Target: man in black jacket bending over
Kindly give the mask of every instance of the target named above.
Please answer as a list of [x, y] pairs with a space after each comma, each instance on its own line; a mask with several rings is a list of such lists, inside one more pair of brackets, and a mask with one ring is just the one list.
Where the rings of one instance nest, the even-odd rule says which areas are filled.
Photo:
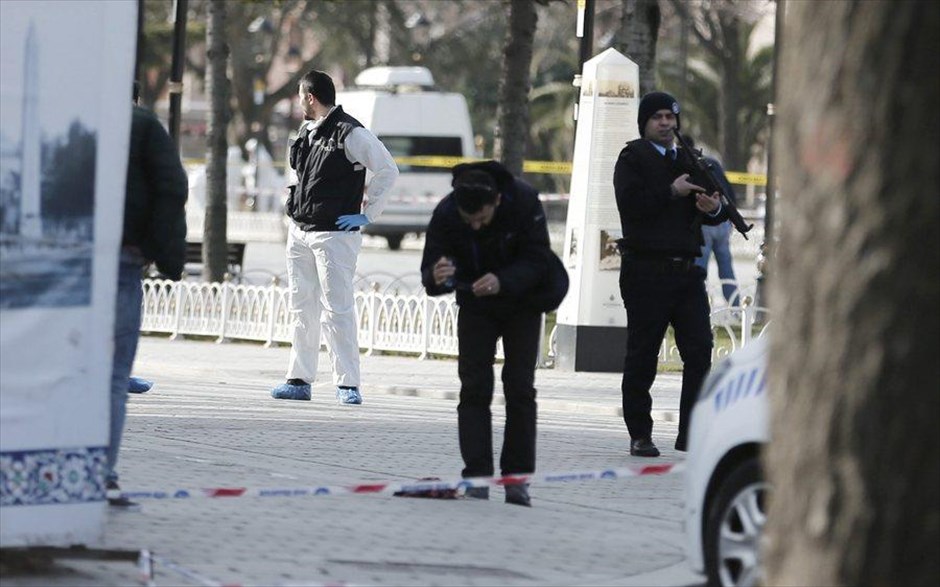
[[709, 318], [709, 304], [704, 285], [705, 272], [694, 263], [703, 243], [701, 224], [716, 225], [727, 219], [717, 193], [710, 195], [693, 182], [694, 165], [690, 155], [675, 149], [674, 130], [680, 129], [679, 104], [669, 93], [653, 92], [643, 96], [639, 106], [638, 127], [642, 138], [629, 142], [619, 155], [614, 174], [615, 193], [623, 231], [620, 287], [627, 314], [627, 339], [622, 386], [623, 416], [631, 438], [630, 455], [653, 458], [660, 454], [651, 437], [652, 429], [650, 389], [655, 378], [659, 351], [668, 325], [672, 325], [684, 368], [680, 405], [679, 430], [674, 449], [685, 452], [690, 414], [703, 379], [711, 365], [712, 337]]
[[[494, 389], [494, 365], [497, 339], [502, 337], [505, 357], [502, 376], [506, 406], [505, 436], [500, 461], [501, 475], [528, 474], [535, 470], [536, 410], [534, 380], [538, 351], [541, 312], [527, 298], [541, 286], [546, 275], [550, 250], [545, 214], [535, 189], [517, 178], [496, 161], [457, 165], [454, 169], [453, 191], [437, 205], [428, 228], [421, 268], [423, 285], [431, 297], [454, 291], [460, 309], [458, 321], [460, 396], [458, 408], [459, 443], [464, 462], [463, 477], [481, 477], [494, 475], [490, 404]], [[506, 485], [506, 502], [527, 506], [531, 505], [526, 485]], [[468, 488], [468, 496], [487, 499], [488, 488]]]

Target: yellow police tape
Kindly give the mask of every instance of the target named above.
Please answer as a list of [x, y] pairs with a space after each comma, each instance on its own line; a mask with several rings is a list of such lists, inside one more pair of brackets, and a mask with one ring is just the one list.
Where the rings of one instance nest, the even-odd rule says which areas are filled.
[[[486, 159], [477, 158], [427, 156], [417, 156], [413, 157], [401, 157], [394, 159], [398, 165], [449, 168], [461, 163], [466, 163], [486, 160]], [[570, 174], [572, 170], [572, 163], [568, 162], [538, 161], [530, 160], [523, 163], [523, 172], [530, 173], [563, 174]]]
[[737, 184], [763, 186], [767, 186], [767, 178], [765, 174], [761, 174], [738, 172], [726, 171], [725, 173], [730, 183]]
[[[432, 156], [395, 157], [396, 163], [401, 166], [412, 166], [446, 168], [450, 168], [458, 164], [481, 161], [487, 159], [476, 158]], [[571, 174], [573, 166], [571, 162], [553, 161], [525, 160], [523, 166], [523, 173], [558, 174]], [[726, 171], [726, 175], [729, 181], [734, 184], [765, 186], [767, 182], [766, 175], [760, 174]], [[186, 159], [186, 163], [204, 163], [203, 159]], [[283, 163], [275, 163], [277, 167], [282, 167]]]

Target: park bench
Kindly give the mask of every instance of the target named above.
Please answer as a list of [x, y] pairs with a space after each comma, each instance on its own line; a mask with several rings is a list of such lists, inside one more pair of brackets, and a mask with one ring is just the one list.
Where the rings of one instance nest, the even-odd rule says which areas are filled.
[[[227, 245], [227, 272], [235, 282], [240, 282], [243, 271], [243, 262], [246, 243], [240, 242], [229, 242]], [[203, 271], [202, 249], [203, 245], [202, 241], [187, 241], [186, 246], [186, 253], [184, 274], [187, 276], [201, 276]]]

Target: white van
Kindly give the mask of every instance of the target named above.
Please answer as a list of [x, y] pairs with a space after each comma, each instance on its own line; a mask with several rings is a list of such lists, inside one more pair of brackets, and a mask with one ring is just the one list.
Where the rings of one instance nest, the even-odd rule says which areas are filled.
[[[474, 140], [467, 103], [462, 94], [437, 91], [430, 71], [423, 67], [371, 67], [356, 76], [355, 87], [337, 92], [336, 102], [343, 107], [344, 111], [358, 120], [381, 140], [395, 158], [432, 156], [449, 157], [475, 157]], [[382, 216], [374, 223], [363, 227], [363, 233], [386, 237], [390, 249], [398, 250], [406, 233], [424, 233], [437, 202], [451, 190], [450, 168], [413, 165], [399, 162], [400, 175], [388, 196], [389, 202]]]

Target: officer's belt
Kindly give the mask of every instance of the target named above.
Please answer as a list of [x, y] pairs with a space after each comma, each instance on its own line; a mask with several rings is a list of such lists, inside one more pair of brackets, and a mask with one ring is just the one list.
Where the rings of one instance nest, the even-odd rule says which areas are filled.
[[646, 269], [665, 272], [684, 272], [688, 271], [695, 266], [694, 258], [641, 252], [626, 250], [623, 254], [623, 259], [629, 264]]

